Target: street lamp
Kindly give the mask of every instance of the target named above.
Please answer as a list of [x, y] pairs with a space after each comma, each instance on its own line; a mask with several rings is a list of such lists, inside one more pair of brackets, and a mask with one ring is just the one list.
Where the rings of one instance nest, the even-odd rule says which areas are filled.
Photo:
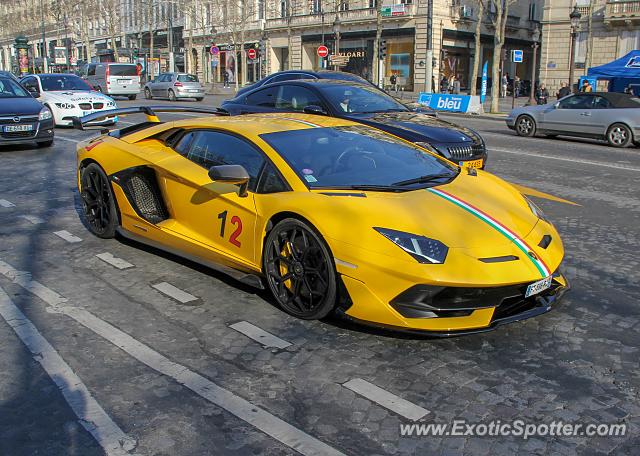
[[569, 16], [570, 20], [570, 36], [571, 40], [570, 42], [569, 81], [569, 87], [571, 92], [573, 92], [574, 66], [575, 54], [576, 40], [578, 35], [578, 31], [580, 27], [580, 23], [581, 15], [576, 4], [573, 9]]
[[[339, 19], [338, 15], [337, 13], [334, 21], [333, 24], [333, 31], [335, 35], [335, 53], [338, 57], [340, 54], [340, 33], [341, 23]], [[335, 68], [337, 72], [339, 69], [338, 65], [336, 63]]]
[[536, 69], [537, 51], [539, 46], [540, 32], [537, 23], [532, 33], [533, 46], [532, 44], [533, 52], [532, 64], [531, 75], [531, 83], [530, 96], [528, 102], [529, 105], [533, 105], [535, 101], [535, 95], [536, 73]]

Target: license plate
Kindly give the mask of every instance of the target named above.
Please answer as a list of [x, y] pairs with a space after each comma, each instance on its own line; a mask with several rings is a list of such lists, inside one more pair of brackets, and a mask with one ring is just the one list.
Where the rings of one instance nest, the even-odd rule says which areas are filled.
[[28, 124], [30, 125], [14, 125], [4, 126], [4, 132], [15, 132], [32, 131], [33, 129], [33, 125]]
[[539, 293], [547, 289], [551, 286], [552, 279], [551, 275], [541, 280], [529, 285], [525, 294], [525, 298]]
[[481, 159], [477, 159], [479, 160], [462, 161], [458, 164], [461, 166], [465, 166], [471, 168], [482, 168], [483, 164], [483, 160]]
[[126, 85], [131, 83], [131, 80], [119, 79], [116, 81], [121, 84]]
[[197, 93], [201, 91], [197, 89], [196, 89], [190, 89], [189, 92], [192, 93]]
[[93, 113], [93, 111], [83, 111], [82, 116], [86, 116]]

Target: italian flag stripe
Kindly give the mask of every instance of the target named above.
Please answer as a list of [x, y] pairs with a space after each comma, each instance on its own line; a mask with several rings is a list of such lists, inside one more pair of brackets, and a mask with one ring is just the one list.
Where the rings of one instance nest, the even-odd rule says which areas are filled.
[[534, 258], [528, 253], [533, 251], [529, 245], [523, 240], [501, 223], [486, 213], [474, 206], [443, 190], [429, 187], [428, 191], [449, 201], [484, 221], [511, 241], [523, 252], [525, 257], [529, 259], [536, 268], [543, 278], [548, 277], [551, 273], [544, 261], [537, 256]]

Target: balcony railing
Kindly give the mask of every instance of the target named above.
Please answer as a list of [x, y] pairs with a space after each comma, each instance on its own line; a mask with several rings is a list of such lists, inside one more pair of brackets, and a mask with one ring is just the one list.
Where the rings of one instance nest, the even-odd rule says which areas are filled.
[[640, 0], [633, 0], [629, 1], [608, 1], [606, 7], [605, 20], [617, 20], [636, 19], [640, 19]]

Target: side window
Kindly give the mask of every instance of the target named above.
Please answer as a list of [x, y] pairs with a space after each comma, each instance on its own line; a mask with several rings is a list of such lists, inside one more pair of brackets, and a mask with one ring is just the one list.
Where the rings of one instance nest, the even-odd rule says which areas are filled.
[[173, 148], [175, 151], [184, 156], [188, 153], [189, 149], [195, 135], [193, 132], [189, 132], [180, 138]]
[[28, 77], [21, 80], [21, 82], [22, 86], [26, 88], [28, 92], [38, 91], [38, 85], [36, 79], [33, 77]]
[[565, 99], [560, 102], [560, 109], [592, 109], [593, 98], [592, 96], [582, 95], [576, 95]]
[[251, 94], [246, 97], [246, 102], [248, 105], [255, 106], [273, 108], [275, 107], [276, 99], [276, 95], [279, 89], [278, 87], [270, 87], [256, 92]]
[[207, 169], [213, 166], [222, 165], [242, 165], [246, 170], [250, 177], [248, 189], [255, 191], [259, 174], [265, 160], [262, 154], [251, 144], [235, 136], [226, 133], [214, 131], [197, 131], [185, 156], [190, 160], [199, 165]]
[[276, 108], [302, 112], [306, 106], [313, 105], [322, 106], [322, 102], [320, 100], [311, 90], [304, 87], [292, 85], [282, 85], [276, 102]]
[[91, 76], [95, 75], [96, 65], [94, 64], [90, 64], [88, 67], [87, 72], [87, 76]]
[[596, 96], [593, 103], [593, 108], [596, 109], [611, 109], [612, 107], [610, 102], [606, 98], [598, 96]]
[[259, 193], [275, 193], [289, 191], [290, 189], [289, 187], [282, 178], [276, 170], [273, 164], [267, 163], [263, 172], [260, 178], [257, 191]]

